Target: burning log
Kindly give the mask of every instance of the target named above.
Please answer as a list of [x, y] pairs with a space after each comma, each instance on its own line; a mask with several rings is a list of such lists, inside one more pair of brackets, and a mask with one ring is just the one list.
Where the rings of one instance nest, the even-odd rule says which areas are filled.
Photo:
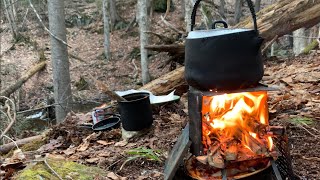
[[224, 158], [222, 157], [221, 152], [222, 151], [217, 151], [215, 152], [209, 152], [208, 155], [208, 162], [210, 166], [215, 167], [221, 169], [223, 169], [225, 166]]
[[238, 151], [238, 145], [235, 143], [231, 143], [233, 144], [229, 145], [229, 148], [228, 146], [225, 152], [225, 159], [228, 161], [232, 161], [237, 159]]
[[196, 159], [200, 162], [205, 165], [208, 164], [208, 156], [197, 156]]

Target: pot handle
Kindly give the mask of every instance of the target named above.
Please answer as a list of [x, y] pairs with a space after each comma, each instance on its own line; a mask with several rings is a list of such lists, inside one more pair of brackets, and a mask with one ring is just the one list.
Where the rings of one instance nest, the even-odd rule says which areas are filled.
[[221, 20], [219, 21], [217, 21], [213, 22], [212, 27], [212, 29], [216, 29], [216, 25], [219, 24], [223, 24], [224, 28], [228, 28], [228, 26], [226, 22]]
[[[253, 21], [254, 26], [254, 30], [258, 33], [257, 23], [256, 18], [256, 16], [253, 4], [251, 0], [246, 0], [247, 3], [250, 10]], [[193, 31], [195, 23], [196, 12], [199, 5], [201, 1], [202, 0], [197, 0], [194, 5], [193, 10], [191, 16], [191, 31]]]

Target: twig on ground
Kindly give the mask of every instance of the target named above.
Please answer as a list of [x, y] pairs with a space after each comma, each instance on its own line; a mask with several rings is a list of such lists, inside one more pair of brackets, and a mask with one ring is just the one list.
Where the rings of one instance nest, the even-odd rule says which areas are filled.
[[306, 128], [303, 126], [298, 124], [297, 126], [303, 129], [308, 133], [318, 139], [319, 139], [319, 136], [316, 135], [312, 133]]
[[308, 157], [302, 156], [302, 159], [314, 161], [319, 161], [320, 163], [320, 158], [318, 157]]
[[69, 47], [72, 47], [66, 43], [66, 42], [55, 35], [46, 27], [41, 18], [37, 12], [31, 1], [32, 0], [28, 0], [29, 2], [30, 7], [32, 8], [38, 19], [45, 30], [46, 31], [53, 37], [57, 40], [64, 44], [65, 45]]
[[163, 16], [160, 16], [163, 23], [167, 26], [172, 30], [180, 34], [184, 34], [184, 32], [180, 30], [179, 30], [167, 21], [165, 20]]
[[45, 157], [43, 161], [45, 164], [54, 174], [56, 176], [60, 179], [58, 180], [63, 180], [59, 174], [53, 169], [52, 168], [48, 163], [46, 159]]
[[136, 78], [137, 78], [139, 73], [138, 68], [135, 63], [135, 58], [134, 60], [133, 58], [131, 63], [133, 64], [134, 68], [134, 73], [133, 77]]
[[17, 144], [13, 139], [6, 135], [3, 135], [3, 137], [5, 137], [13, 142], [17, 149], [20, 149]]
[[[0, 99], [6, 99], [5, 104], [5, 105], [7, 108], [7, 114], [6, 112], [8, 119], [9, 117], [10, 122], [9, 124], [1, 134], [0, 137], [0, 139], [7, 133], [15, 122], [16, 120], [16, 112], [15, 103], [10, 99], [4, 96], [0, 96]], [[10, 105], [7, 104], [7, 102], [10, 102], [12, 107], [13, 114], [13, 118], [10, 112], [11, 110]]]
[[128, 32], [132, 26], [133, 26], [136, 21], [136, 17], [135, 15], [128, 25], [125, 30], [125, 32]]
[[271, 45], [278, 39], [278, 35], [277, 35], [269, 42], [268, 42], [262, 50], [263, 51], [261, 51], [263, 55]]

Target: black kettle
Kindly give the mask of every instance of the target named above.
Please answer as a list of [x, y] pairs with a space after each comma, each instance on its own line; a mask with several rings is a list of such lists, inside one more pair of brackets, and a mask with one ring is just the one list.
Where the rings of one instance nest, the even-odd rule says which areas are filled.
[[[241, 29], [243, 28], [234, 29], [228, 28], [227, 22], [221, 21], [217, 21], [213, 23], [213, 29], [207, 30], [201, 30], [193, 31], [197, 9], [201, 0], [197, 0], [194, 6], [191, 18], [191, 30], [187, 37], [185, 47], [185, 78], [189, 85], [201, 90], [230, 90], [251, 87], [257, 85], [262, 78], [264, 72], [261, 51], [261, 45], [264, 39], [259, 36], [254, 8], [251, 0], [246, 0], [250, 9], [254, 24], [254, 29]], [[222, 24], [225, 28], [216, 29], [217, 24]]]

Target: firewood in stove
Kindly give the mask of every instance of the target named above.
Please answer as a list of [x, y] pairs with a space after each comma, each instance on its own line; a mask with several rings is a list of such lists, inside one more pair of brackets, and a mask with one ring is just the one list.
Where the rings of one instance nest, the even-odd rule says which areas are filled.
[[225, 152], [223, 153], [225, 153], [225, 157], [226, 161], [232, 161], [237, 159], [238, 149], [237, 145], [238, 146], [236, 143], [231, 143], [227, 148]]
[[215, 153], [209, 152], [208, 155], [208, 161], [209, 165], [217, 168], [223, 169], [225, 167], [225, 163], [220, 150], [216, 151]]
[[285, 134], [285, 128], [281, 126], [268, 126], [266, 129], [267, 132], [272, 132], [273, 135], [282, 136]]
[[203, 164], [206, 165], [208, 164], [208, 156], [197, 156], [196, 159]]

